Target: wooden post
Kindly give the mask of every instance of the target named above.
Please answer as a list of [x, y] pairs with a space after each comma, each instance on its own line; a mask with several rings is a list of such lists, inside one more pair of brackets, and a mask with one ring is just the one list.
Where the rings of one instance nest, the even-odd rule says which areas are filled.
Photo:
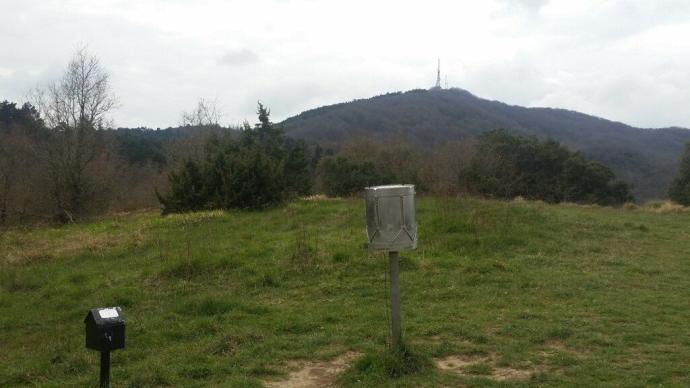
[[391, 251], [389, 253], [389, 257], [391, 297], [391, 312], [392, 334], [392, 351], [398, 351], [401, 345], [401, 324], [400, 301], [400, 291], [398, 275], [399, 271], [399, 257], [398, 252]]

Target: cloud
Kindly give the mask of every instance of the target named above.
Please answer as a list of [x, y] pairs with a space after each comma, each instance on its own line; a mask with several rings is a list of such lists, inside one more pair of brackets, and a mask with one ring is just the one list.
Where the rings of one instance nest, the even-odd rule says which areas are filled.
[[259, 60], [259, 56], [251, 50], [244, 48], [240, 49], [234, 49], [227, 52], [219, 59], [219, 63], [226, 65], [235, 66], [249, 64], [257, 62]]
[[229, 122], [254, 121], [257, 99], [268, 104], [276, 121], [313, 107], [407, 89], [430, 87], [435, 82], [436, 58], [441, 57], [442, 78], [448, 77], [449, 85], [464, 88], [480, 96], [519, 105], [559, 107], [578, 110], [639, 126], [658, 127], [675, 125], [690, 127], [690, 75], [690, 46], [685, 38], [690, 32], [690, 2], [682, 0], [651, 1], [540, 0], [434, 1], [423, 3], [408, 1], [365, 1], [257, 0], [249, 2], [217, 0], [189, 1], [79, 0], [24, 0], [0, 14], [0, 98], [21, 101], [30, 88], [60, 76], [78, 43], [86, 43], [107, 69], [122, 105], [113, 115], [116, 125], [163, 127], [176, 124], [182, 111], [190, 109], [198, 97], [218, 99]]

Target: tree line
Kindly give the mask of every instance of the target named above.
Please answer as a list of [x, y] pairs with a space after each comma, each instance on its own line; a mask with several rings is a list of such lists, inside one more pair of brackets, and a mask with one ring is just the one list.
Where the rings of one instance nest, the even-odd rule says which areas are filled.
[[362, 138], [348, 143], [337, 153], [329, 152], [316, 155], [319, 148], [310, 149], [303, 141], [295, 142], [285, 137], [282, 129], [269, 121], [267, 110], [259, 104], [259, 123], [253, 128], [246, 126], [239, 136], [208, 141], [206, 158], [200, 162], [189, 161], [179, 170], [170, 175], [171, 191], [159, 196], [164, 213], [191, 211], [204, 209], [261, 208], [278, 203], [292, 197], [318, 192], [333, 196], [353, 196], [369, 185], [413, 182], [421, 193], [453, 195], [463, 194], [502, 199], [521, 197], [553, 203], [564, 202], [617, 205], [634, 200], [628, 186], [616, 178], [610, 169], [600, 163], [589, 161], [555, 141], [520, 136], [501, 129], [489, 132], [469, 141], [449, 145], [436, 154], [424, 156], [418, 149], [404, 142], [375, 143]]
[[503, 129], [498, 129], [468, 140], [449, 143], [431, 155], [425, 155], [410, 145], [404, 143], [392, 144], [352, 144], [337, 155], [325, 158], [319, 166], [320, 181], [325, 192], [332, 195], [350, 195], [357, 192], [366, 184], [402, 182], [415, 183], [421, 191], [444, 195], [456, 195], [461, 194], [501, 199], [520, 197], [553, 203], [570, 202], [615, 205], [634, 200], [628, 186], [617, 179], [611, 170], [600, 163], [589, 161], [579, 154], [552, 140], [541, 141], [535, 137], [527, 137], [515, 134]]
[[[593, 162], [553, 140], [542, 140], [499, 129], [429, 149], [421, 148], [403, 139], [357, 137], [326, 150], [317, 144], [289, 138], [281, 126], [271, 122], [269, 109], [258, 103], [256, 125], [245, 124], [236, 128], [218, 125], [220, 114], [212, 101], [202, 100], [191, 111], [183, 113], [181, 127], [162, 130], [113, 128], [107, 115], [119, 104], [111, 89], [108, 75], [95, 57], [80, 48], [70, 62], [61, 78], [34, 92], [32, 102], [21, 104], [5, 101], [0, 104], [0, 225], [45, 220], [64, 223], [103, 213], [158, 207], [165, 213], [232, 208], [259, 209], [282, 203], [296, 197], [319, 193], [331, 196], [353, 196], [371, 184], [414, 183], [420, 193], [439, 195], [470, 195], [501, 199], [520, 197], [551, 202], [569, 202], [616, 205], [633, 200], [629, 187], [601, 163]], [[690, 148], [689, 144], [668, 194], [673, 200], [690, 206]]]

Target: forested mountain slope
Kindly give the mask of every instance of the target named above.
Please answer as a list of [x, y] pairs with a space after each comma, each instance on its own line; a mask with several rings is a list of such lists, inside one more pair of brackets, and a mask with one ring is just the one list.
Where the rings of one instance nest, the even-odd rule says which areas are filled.
[[464, 90], [452, 89], [415, 90], [390, 94], [322, 107], [306, 111], [283, 122], [289, 136], [316, 141], [324, 145], [335, 147], [353, 137], [366, 136], [382, 139], [398, 136], [429, 150], [439, 143], [466, 138], [497, 128], [505, 128], [525, 134], [553, 138], [582, 153], [589, 158], [606, 164], [623, 180], [630, 184], [638, 199], [665, 197], [668, 184], [676, 170], [676, 164], [685, 142], [690, 139], [690, 130], [678, 128], [642, 129], [569, 110], [545, 108], [527, 108], [479, 98]]

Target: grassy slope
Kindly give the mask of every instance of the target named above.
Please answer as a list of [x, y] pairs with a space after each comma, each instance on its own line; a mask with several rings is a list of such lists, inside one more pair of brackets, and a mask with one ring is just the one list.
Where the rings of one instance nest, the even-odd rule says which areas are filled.
[[[98, 356], [84, 348], [83, 317], [89, 307], [122, 305], [127, 319], [127, 348], [113, 354], [112, 380], [116, 386], [250, 386], [285, 373], [285, 362], [295, 359], [326, 359], [349, 350], [361, 352], [378, 352], [386, 345], [386, 259], [364, 250], [365, 232], [361, 200], [302, 201], [263, 213], [215, 212], [163, 217], [148, 213], [64, 228], [6, 232], [0, 239], [0, 257], [3, 261], [0, 297], [0, 386], [37, 385], [97, 385]], [[611, 209], [473, 200], [423, 199], [418, 202], [420, 249], [403, 255], [401, 279], [405, 338], [418, 352], [433, 357], [455, 354], [494, 354], [500, 365], [522, 368], [538, 366], [543, 371], [522, 384], [640, 386], [653, 384], [690, 386], [690, 262], [689, 215]], [[488, 379], [453, 376], [428, 369], [423, 374], [388, 380], [362, 372], [340, 382], [364, 385], [501, 385]]]

